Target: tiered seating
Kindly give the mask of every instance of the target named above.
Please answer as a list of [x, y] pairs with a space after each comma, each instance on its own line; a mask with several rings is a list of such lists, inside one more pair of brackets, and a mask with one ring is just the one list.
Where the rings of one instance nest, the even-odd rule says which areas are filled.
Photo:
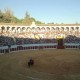
[[44, 44], [49, 43], [57, 43], [56, 39], [37, 39], [25, 38], [15, 38], [3, 36], [0, 36], [0, 46], [15, 45], [16, 44], [17, 45], [30, 44], [39, 44], [46, 43]]
[[75, 36], [70, 35], [68, 36], [64, 39], [64, 44], [66, 44], [65, 47], [68, 48], [79, 48], [80, 46], [80, 37], [77, 37]]
[[80, 43], [80, 38], [75, 36], [70, 35], [68, 36], [64, 39], [64, 43]]

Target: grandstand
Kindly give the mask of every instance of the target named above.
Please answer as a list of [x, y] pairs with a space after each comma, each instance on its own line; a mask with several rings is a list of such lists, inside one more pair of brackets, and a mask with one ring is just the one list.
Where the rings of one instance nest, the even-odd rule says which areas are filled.
[[[32, 24], [30, 25], [25, 26], [23, 25], [17, 25], [5, 24], [1, 24], [0, 27], [0, 52], [2, 53], [6, 51], [6, 49], [10, 48], [10, 52], [11, 51], [19, 50], [34, 49], [38, 49], [40, 47], [46, 48], [59, 49], [65, 49], [72, 48], [79, 49], [80, 47], [80, 24], [49, 24], [41, 25], [43, 24], [39, 25], [34, 23], [36, 22], [32, 22]], [[10, 44], [10, 47], [9, 46]]]

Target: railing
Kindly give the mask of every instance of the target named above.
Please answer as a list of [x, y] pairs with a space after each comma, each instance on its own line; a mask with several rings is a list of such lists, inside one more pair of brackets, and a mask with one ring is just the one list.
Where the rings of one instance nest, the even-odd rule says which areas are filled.
[[80, 49], [80, 44], [78, 43], [66, 43], [64, 44], [65, 48], [66, 49]]
[[50, 44], [52, 43], [48, 44], [33, 44], [21, 45], [14, 45], [10, 47], [6, 46], [2, 47], [0, 47], [0, 53], [7, 53], [15, 51], [19, 51], [30, 50], [43, 49], [56, 49], [57, 48], [57, 44], [55, 43]]
[[[51, 43], [53, 44], [49, 43], [51, 44], [34, 44], [20, 45], [13, 45], [10, 47], [6, 46], [0, 47], [0, 53], [3, 53], [1, 54], [6, 53], [18, 51], [31, 50], [44, 49], [57, 49], [57, 43]], [[72, 43], [73, 44], [67, 43], [65, 43], [64, 46], [65, 48], [63, 49], [80, 49], [80, 44], [76, 44]]]

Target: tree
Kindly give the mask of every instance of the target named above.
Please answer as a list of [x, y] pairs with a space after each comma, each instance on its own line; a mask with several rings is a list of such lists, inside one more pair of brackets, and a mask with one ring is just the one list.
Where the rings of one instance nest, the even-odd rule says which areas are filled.
[[36, 24], [46, 24], [40, 21], [36, 21]]
[[10, 23], [12, 21], [13, 15], [12, 11], [9, 9], [5, 9], [4, 14], [4, 22], [6, 23]]
[[38, 21], [34, 18], [29, 16], [31, 15], [26, 11], [25, 15], [23, 19], [19, 19], [13, 15], [13, 12], [9, 9], [8, 8], [4, 10], [4, 11], [3, 13], [0, 9], [0, 24], [1, 22], [6, 23], [24, 23], [29, 25], [33, 22], [36, 22], [38, 24], [45, 24], [40, 21]]
[[3, 22], [4, 16], [2, 11], [0, 9], [0, 22]]
[[24, 18], [27, 19], [31, 18], [30, 17], [29, 13], [26, 11], [25, 16]]
[[31, 24], [31, 21], [29, 13], [26, 11], [25, 16], [22, 22], [27, 24]]
[[17, 17], [13, 16], [11, 22], [12, 23], [20, 23], [20, 21]]
[[35, 18], [31, 17], [30, 19], [32, 23], [33, 21], [36, 22]]

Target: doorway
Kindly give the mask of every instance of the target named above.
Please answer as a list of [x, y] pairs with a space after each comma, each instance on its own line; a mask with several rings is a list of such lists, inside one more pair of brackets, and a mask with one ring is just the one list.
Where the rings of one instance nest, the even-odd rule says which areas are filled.
[[57, 44], [57, 49], [64, 49], [64, 45], [63, 38], [59, 38], [61, 39], [57, 39], [58, 45]]

